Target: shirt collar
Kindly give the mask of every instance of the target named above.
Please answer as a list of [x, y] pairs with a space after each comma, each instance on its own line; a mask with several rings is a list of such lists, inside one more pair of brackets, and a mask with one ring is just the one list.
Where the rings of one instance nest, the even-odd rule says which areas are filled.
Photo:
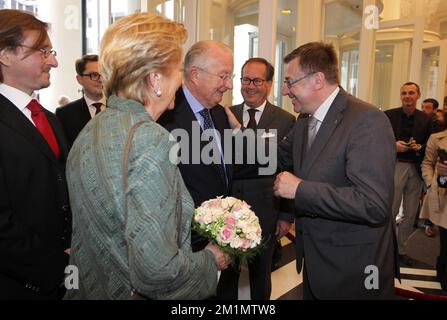
[[[260, 115], [262, 115], [263, 112], [265, 108], [267, 101], [266, 99], [260, 106], [255, 108], [251, 108], [244, 103], [243, 112], [248, 112], [249, 109], [254, 109], [258, 110]], [[256, 114], [258, 114], [257, 112]]]
[[330, 107], [338, 94], [341, 88], [337, 87], [333, 92], [318, 108], [313, 115], [313, 117], [317, 119], [320, 123], [323, 122], [324, 119], [328, 112]]
[[84, 94], [84, 98], [88, 107], [93, 106], [91, 105], [98, 102], [103, 104], [104, 105], [106, 104], [106, 100], [104, 96], [100, 100], [96, 101], [89, 98], [85, 95]]
[[200, 111], [204, 109], [204, 106], [195, 98], [187, 87], [187, 86], [183, 84], [182, 87], [185, 97], [191, 108], [194, 114], [196, 114], [200, 112]]
[[37, 96], [34, 92], [31, 96], [24, 92], [20, 90], [10, 86], [3, 83], [0, 83], [0, 93], [4, 96], [16, 106], [19, 110], [23, 112], [23, 111], [27, 106], [32, 99], [36, 99], [37, 101]]

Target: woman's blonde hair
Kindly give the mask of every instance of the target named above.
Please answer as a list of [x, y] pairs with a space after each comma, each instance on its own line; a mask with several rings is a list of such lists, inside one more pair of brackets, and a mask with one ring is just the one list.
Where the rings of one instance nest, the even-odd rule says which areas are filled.
[[146, 77], [151, 72], [157, 72], [167, 75], [171, 72], [172, 66], [181, 61], [182, 55], [181, 46], [187, 38], [187, 32], [183, 25], [160, 16], [148, 13], [137, 13], [120, 19], [108, 28], [101, 41], [99, 64], [105, 96], [116, 95], [124, 98], [131, 99], [144, 103], [147, 99], [148, 95], [146, 87]]

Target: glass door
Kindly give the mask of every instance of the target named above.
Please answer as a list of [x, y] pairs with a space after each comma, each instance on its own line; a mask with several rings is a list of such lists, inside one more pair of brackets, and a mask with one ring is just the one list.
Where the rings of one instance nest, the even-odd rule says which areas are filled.
[[443, 106], [445, 91], [446, 66], [447, 62], [447, 39], [435, 42], [425, 43], [422, 48], [421, 80], [420, 84], [421, 90], [421, 100], [429, 98], [433, 98], [439, 101], [441, 107]]
[[383, 110], [394, 108], [400, 106], [400, 88], [403, 83], [410, 81], [421, 84], [421, 58], [424, 30], [423, 32], [424, 21], [419, 19], [409, 19], [407, 20], [402, 20], [382, 21], [376, 34], [375, 41], [375, 58], [372, 83], [372, 103]]

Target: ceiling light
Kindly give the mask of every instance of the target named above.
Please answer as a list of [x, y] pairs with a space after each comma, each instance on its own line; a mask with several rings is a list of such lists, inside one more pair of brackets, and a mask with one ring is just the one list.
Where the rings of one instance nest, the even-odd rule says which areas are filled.
[[288, 15], [292, 14], [292, 10], [288, 9], [282, 9], [279, 11], [283, 14]]

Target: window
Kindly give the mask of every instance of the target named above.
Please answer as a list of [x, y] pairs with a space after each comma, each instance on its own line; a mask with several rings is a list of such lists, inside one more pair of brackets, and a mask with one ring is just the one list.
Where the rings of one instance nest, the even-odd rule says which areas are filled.
[[123, 17], [138, 12], [151, 12], [160, 14], [170, 19], [180, 22], [184, 22], [184, 0], [149, 0], [145, 1], [137, 0], [129, 0], [125, 1], [119, 0], [111, 0], [107, 1], [101, 0], [86, 0], [86, 23], [85, 38], [86, 47], [83, 52], [90, 53], [98, 53], [99, 49], [99, 44], [102, 36], [109, 25]]

